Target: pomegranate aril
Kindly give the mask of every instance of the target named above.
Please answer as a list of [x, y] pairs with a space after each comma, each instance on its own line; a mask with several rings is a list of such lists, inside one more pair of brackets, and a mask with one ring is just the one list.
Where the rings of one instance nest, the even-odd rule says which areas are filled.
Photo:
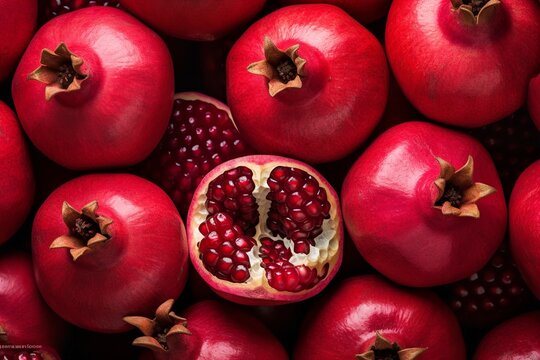
[[92, 6], [101, 6], [120, 7], [119, 1], [113, 0], [48, 0], [46, 4], [45, 14], [46, 20], [52, 19], [54, 17], [82, 8]]

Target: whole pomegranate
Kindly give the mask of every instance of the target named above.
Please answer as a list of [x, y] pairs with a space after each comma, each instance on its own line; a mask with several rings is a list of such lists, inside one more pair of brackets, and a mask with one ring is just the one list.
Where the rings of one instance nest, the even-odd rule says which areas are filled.
[[154, 33], [125, 12], [109, 7], [96, 6], [79, 10], [54, 19], [45, 24], [37, 33], [26, 50], [17, 69], [12, 85], [13, 99], [21, 122], [25, 131], [34, 145], [48, 157], [63, 166], [74, 169], [85, 169], [131, 165], [143, 160], [157, 144], [166, 128], [172, 106], [174, 90], [172, 61], [164, 42]]
[[270, 305], [301, 301], [322, 291], [334, 276], [342, 262], [343, 230], [339, 201], [336, 193], [323, 177], [311, 167], [296, 160], [268, 155], [252, 155], [231, 160], [216, 167], [200, 183], [194, 195], [188, 215], [187, 229], [191, 260], [196, 270], [215, 292], [227, 299], [243, 304]]
[[306, 317], [295, 348], [294, 359], [299, 360], [315, 359], [319, 360], [352, 359], [369, 360], [400, 359], [404, 360], [423, 359], [452, 360], [465, 360], [465, 347], [458, 323], [449, 309], [431, 292], [424, 290], [412, 290], [398, 287], [374, 275], [349, 278], [338, 285], [336, 289], [316, 303]]
[[535, 360], [540, 359], [540, 329], [540, 312], [536, 311], [513, 318], [500, 325], [488, 333], [481, 342], [476, 350], [473, 360]]
[[187, 245], [184, 225], [173, 203], [163, 191], [147, 180], [128, 174], [96, 174], [79, 177], [64, 184], [54, 191], [40, 207], [35, 218], [32, 231], [32, 246], [36, 280], [42, 295], [53, 310], [66, 320], [80, 327], [97, 332], [121, 332], [130, 329], [122, 320], [123, 316], [133, 313], [149, 314], [165, 299], [178, 296], [185, 285], [188, 267]]
[[[0, 296], [3, 304], [0, 308], [0, 352], [5, 349], [1, 345], [8, 344], [15, 345], [32, 344], [48, 345], [58, 349], [63, 346], [67, 332], [67, 324], [49, 309], [41, 297], [34, 279], [32, 263], [30, 256], [17, 252], [8, 252], [0, 255]], [[0, 359], [5, 360], [1, 355]]]
[[258, 152], [289, 156], [314, 163], [336, 160], [345, 156], [361, 144], [369, 135], [383, 114], [388, 95], [388, 71], [383, 49], [374, 36], [342, 10], [332, 5], [315, 4], [284, 7], [266, 16], [251, 26], [239, 39], [232, 48], [227, 59], [227, 93], [228, 103], [242, 136]]
[[33, 200], [35, 186], [33, 173], [29, 154], [24, 137], [14, 113], [7, 105], [0, 101], [0, 189], [1, 194], [0, 199], [0, 244], [8, 240], [18, 229], [23, 223], [31, 208]]
[[232, 305], [214, 301], [205, 301], [194, 304], [182, 312], [185, 318], [177, 315], [172, 311], [173, 299], [162, 304], [157, 310], [154, 319], [137, 316], [130, 316], [123, 318], [126, 322], [140, 329], [144, 335], [134, 340], [133, 345], [144, 347], [152, 351], [153, 357], [148, 353], [143, 354], [140, 359], [169, 360], [243, 360], [247, 359], [268, 360], [287, 360], [288, 356], [280, 343], [261, 322], [243, 310]]
[[3, 44], [0, 48], [0, 82], [9, 76], [16, 66], [18, 60], [32, 36], [36, 26], [37, 18], [37, 0], [0, 0], [0, 44]]
[[266, 0], [251, 0], [247, 1], [229, 0], [156, 0], [152, 1], [140, 0], [122, 0], [122, 6], [158, 30], [171, 36], [190, 40], [209, 41], [220, 38], [252, 18], [263, 8]]
[[407, 122], [389, 129], [377, 138], [358, 159], [349, 172], [344, 182], [341, 196], [345, 223], [357, 248], [366, 260], [381, 273], [398, 283], [410, 286], [429, 286], [440, 285], [462, 279], [478, 270], [488, 261], [504, 238], [506, 226], [506, 206], [500, 182], [494, 164], [486, 150], [474, 139], [467, 135], [424, 122]]
[[449, 124], [466, 127], [478, 127], [502, 119], [518, 109], [525, 103], [529, 79], [540, 71], [540, 7], [537, 0], [394, 0], [389, 13], [386, 30], [386, 49], [391, 67], [401, 87], [414, 106], [429, 118]]
[[532, 79], [529, 85], [528, 102], [528, 109], [531, 117], [540, 131], [540, 75], [538, 75]]
[[510, 240], [512, 251], [516, 262], [525, 280], [536, 297], [540, 299], [540, 279], [539, 275], [540, 269], [540, 213], [538, 210], [540, 206], [540, 160], [537, 160], [520, 175], [512, 192], [509, 204], [509, 218]]

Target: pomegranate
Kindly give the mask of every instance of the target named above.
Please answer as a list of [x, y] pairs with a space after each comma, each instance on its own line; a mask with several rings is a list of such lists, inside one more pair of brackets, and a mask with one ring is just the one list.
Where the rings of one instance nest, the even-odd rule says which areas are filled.
[[335, 5], [340, 7], [362, 24], [368, 24], [382, 18], [387, 15], [392, 0], [277, 0], [281, 3], [285, 5], [317, 3], [323, 3]]
[[535, 0], [394, 0], [389, 13], [386, 30], [386, 50], [391, 67], [401, 87], [414, 106], [429, 118], [445, 123], [465, 127], [477, 127], [500, 120], [518, 109], [525, 103], [529, 79], [540, 71], [540, 8]]
[[172, 106], [174, 89], [172, 61], [166, 46], [157, 35], [126, 13], [111, 7], [96, 6], [79, 10], [51, 20], [40, 28], [27, 49], [17, 69], [12, 85], [14, 103], [24, 129], [34, 145], [48, 157], [63, 166], [74, 169], [85, 169], [131, 165], [144, 159], [158, 143], [166, 127]]
[[528, 107], [530, 115], [540, 132], [540, 75], [538, 75], [532, 79], [529, 85], [528, 102]]
[[52, 346], [58, 349], [63, 346], [67, 331], [67, 325], [55, 314], [50, 310], [42, 299], [35, 282], [30, 256], [17, 252], [8, 252], [0, 255], [0, 296], [2, 303], [0, 310], [0, 353], [4, 350], [18, 350], [4, 344], [17, 345], [35, 344]]
[[0, 81], [6, 79], [14, 69], [19, 58], [32, 36], [35, 30], [37, 19], [37, 0], [0, 0], [0, 42], [2, 45], [0, 49]]
[[0, 359], [5, 360], [61, 360], [57, 353], [52, 348], [45, 346], [38, 345], [34, 346], [30, 346], [33, 344], [23, 344], [22, 346], [24, 350], [17, 347], [17, 346], [5, 348], [0, 346]]
[[205, 175], [214, 167], [230, 159], [248, 154], [248, 150], [236, 128], [228, 107], [219, 101], [203, 94], [192, 92], [185, 92], [176, 94], [169, 125], [163, 138], [151, 157], [145, 163], [146, 172], [149, 178], [163, 188], [173, 200], [182, 214], [186, 214], [194, 192], [197, 186]]
[[96, 332], [121, 332], [130, 329], [121, 319], [128, 314], [135, 313], [148, 314], [165, 299], [178, 296], [184, 287], [187, 275], [187, 246], [184, 226], [174, 205], [165, 193], [147, 180], [128, 174], [96, 174], [79, 177], [62, 185], [51, 194], [37, 212], [32, 229], [32, 246], [36, 279], [42, 295], [53, 310], [66, 320], [80, 327]]
[[44, 7], [44, 14], [45, 20], [49, 20], [57, 16], [76, 10], [87, 7], [96, 6], [108, 6], [120, 8], [119, 0], [73, 0], [46, 0], [48, 1], [43, 1], [41, 5]]
[[537, 160], [520, 175], [512, 192], [509, 204], [509, 218], [510, 240], [512, 250], [516, 262], [525, 280], [536, 297], [540, 300], [540, 278], [538, 275], [540, 271], [540, 213], [538, 209], [540, 206], [540, 160]]
[[283, 360], [288, 359], [286, 352], [278, 341], [263, 324], [243, 310], [228, 304], [212, 301], [205, 301], [194, 304], [183, 312], [185, 318], [177, 316], [172, 310], [173, 300], [171, 299], [162, 304], [157, 310], [154, 319], [137, 316], [130, 316], [123, 318], [126, 322], [140, 329], [144, 335], [134, 340], [133, 345], [144, 347], [152, 351], [153, 357], [144, 354], [140, 359], [169, 360], [243, 360], [247, 359], [268, 360]]
[[362, 255], [375, 269], [396, 282], [410, 286], [433, 286], [457, 281], [477, 271], [488, 261], [504, 238], [506, 226], [506, 206], [499, 178], [492, 160], [480, 143], [467, 135], [424, 122], [407, 122], [389, 129], [376, 139], [358, 159], [349, 172], [343, 184], [342, 197], [344, 220], [350, 235]]
[[191, 40], [212, 41], [225, 35], [252, 18], [262, 9], [266, 0], [252, 0], [248, 1], [228, 0], [201, 0], [197, 1], [183, 0], [156, 0], [152, 1], [140, 0], [122, 0], [122, 6], [160, 31], [171, 36]]
[[342, 10], [332, 5], [316, 4], [284, 7], [268, 15], [251, 26], [238, 40], [229, 53], [227, 60], [227, 94], [229, 106], [241, 133], [250, 146], [259, 152], [290, 156], [314, 163], [337, 160], [351, 152], [367, 138], [383, 114], [388, 94], [388, 70], [383, 49], [374, 36]]
[[303, 300], [320, 292], [334, 276], [342, 261], [343, 228], [338, 198], [334, 190], [319, 173], [309, 166], [296, 160], [267, 155], [253, 155], [231, 160], [216, 167], [204, 178], [195, 192], [188, 216], [187, 230], [192, 264], [204, 280], [220, 295], [229, 300], [244, 304], [261, 305], [273, 305]]
[[540, 359], [540, 337], [537, 335], [540, 334], [540, 312], [536, 311], [513, 318], [495, 328], [486, 335], [479, 345], [474, 356], [474, 360], [535, 360]]
[[374, 275], [351, 277], [344, 281], [331, 293], [321, 299], [307, 315], [297, 342], [294, 355], [294, 360], [315, 359], [319, 360], [350, 359], [362, 360], [407, 359], [465, 360], [465, 347], [458, 324], [451, 312], [433, 293], [425, 290], [412, 290], [398, 287], [389, 283]]
[[23, 135], [15, 115], [11, 109], [0, 100], [0, 187], [1, 191], [0, 202], [0, 244], [8, 240], [17, 230], [23, 223], [31, 208], [33, 200], [35, 184], [29, 153], [27, 149]]

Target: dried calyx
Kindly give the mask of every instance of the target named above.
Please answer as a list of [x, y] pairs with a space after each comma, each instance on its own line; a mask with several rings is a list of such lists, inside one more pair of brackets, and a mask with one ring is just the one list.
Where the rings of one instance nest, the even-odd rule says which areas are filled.
[[392, 343], [378, 332], [376, 332], [375, 341], [370, 350], [362, 354], [355, 355], [357, 360], [413, 360], [419, 357], [428, 348], [413, 348], [401, 349], [398, 344], [394, 342]]
[[302, 82], [301, 77], [304, 76], [304, 68], [306, 61], [298, 55], [299, 45], [294, 45], [283, 51], [277, 48], [273, 42], [269, 37], [265, 37], [264, 42], [264, 53], [265, 59], [254, 63], [250, 64], [247, 69], [250, 73], [265, 76], [268, 80], [269, 95], [273, 96], [282, 91], [289, 88], [302, 88]]
[[464, 22], [474, 25], [480, 24], [486, 22], [493, 14], [500, 5], [502, 1], [498, 0], [451, 0], [453, 7], [459, 14]]
[[451, 215], [463, 217], [467, 217], [480, 218], [480, 213], [476, 202], [482, 198], [495, 192], [497, 190], [491, 186], [473, 181], [473, 159], [470, 155], [465, 165], [456, 171], [454, 167], [446, 161], [440, 158], [436, 158], [440, 166], [440, 175], [434, 182], [438, 192], [437, 197], [434, 204], [434, 208], [439, 209], [445, 215]]
[[89, 77], [81, 72], [81, 67], [83, 63], [82, 59], [71, 52], [64, 43], [60, 43], [54, 51], [47, 49], [43, 49], [41, 53], [40, 66], [30, 74], [28, 75], [28, 79], [32, 80], [36, 80], [46, 84], [45, 93], [46, 100], [50, 100], [55, 95], [62, 92], [69, 92], [79, 90], [83, 81]]
[[147, 348], [154, 351], [165, 352], [169, 350], [169, 346], [168, 339], [176, 335], [191, 335], [190, 331], [186, 328], [187, 324], [186, 319], [178, 316], [171, 310], [174, 302], [174, 299], [169, 299], [159, 306], [156, 311], [154, 320], [138, 316], [128, 316], [123, 318], [124, 321], [138, 328], [144, 335], [135, 339], [133, 345]]
[[62, 212], [62, 218], [67, 227], [69, 232], [56, 238], [50, 246], [50, 248], [69, 248], [74, 261], [86, 253], [90, 252], [100, 246], [107, 241], [111, 239], [111, 235], [109, 231], [109, 227], [113, 222], [112, 220], [103, 216], [96, 214], [98, 207], [98, 201], [93, 201], [82, 208], [80, 212], [76, 210], [66, 202], [63, 203]]

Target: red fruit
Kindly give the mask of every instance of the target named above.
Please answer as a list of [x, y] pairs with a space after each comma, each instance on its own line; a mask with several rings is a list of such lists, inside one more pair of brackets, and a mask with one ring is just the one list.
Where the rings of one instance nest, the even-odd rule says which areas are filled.
[[[26, 344], [20, 344], [11, 349], [11, 347], [5, 348], [0, 348], [0, 359], [5, 360], [62, 360], [55, 351], [47, 346], [40, 345]], [[23, 345], [24, 350], [19, 349]]]
[[126, 322], [138, 327], [145, 335], [134, 340], [133, 345], [144, 347], [153, 351], [153, 358], [147, 353], [140, 359], [169, 360], [208, 360], [212, 359], [229, 360], [244, 360], [248, 359], [267, 360], [284, 360], [289, 358], [282, 346], [262, 323], [241, 309], [228, 304], [212, 301], [205, 301], [194, 304], [183, 312], [184, 318], [178, 316], [172, 311], [173, 299], [160, 305], [156, 312], [156, 317], [152, 320], [138, 316], [131, 316], [124, 318]]
[[503, 239], [506, 227], [506, 206], [499, 179], [494, 164], [486, 150], [474, 139], [464, 134], [423, 122], [407, 122], [391, 128], [376, 139], [359, 158], [347, 175], [342, 190], [342, 200], [345, 223], [357, 248], [366, 260], [381, 273], [398, 283], [410, 286], [433, 286], [460, 280], [480, 269], [491, 257]]
[[120, 6], [119, 1], [115, 0], [51, 0], [47, 0], [44, 5], [45, 5], [45, 13], [46, 21], [60, 15], [76, 10], [87, 7], [98, 6], [107, 6], [119, 8]]
[[148, 314], [165, 299], [178, 296], [184, 287], [187, 275], [187, 246], [184, 226], [175, 207], [166, 194], [153, 184], [141, 178], [126, 174], [100, 174], [82, 176], [66, 183], [53, 192], [39, 209], [33, 224], [32, 243], [36, 280], [43, 296], [52, 309], [66, 320], [78, 326], [92, 331], [105, 332], [121, 332], [130, 329], [121, 318], [132, 313]]
[[2, 44], [0, 51], [0, 82], [8, 77], [14, 69], [19, 58], [31, 38], [36, 26], [37, 16], [37, 0], [0, 0], [0, 44]]
[[509, 218], [510, 240], [511, 248], [516, 262], [527, 284], [536, 297], [540, 299], [540, 278], [538, 275], [540, 272], [540, 211], [538, 210], [540, 207], [540, 160], [537, 160], [520, 175], [512, 192], [509, 204]]
[[474, 360], [535, 360], [540, 359], [540, 337], [537, 335], [540, 334], [540, 312], [537, 311], [519, 316], [511, 319], [495, 328], [486, 335], [479, 345], [474, 356]]
[[395, 286], [376, 276], [362, 276], [350, 278], [344, 281], [331, 293], [324, 297], [308, 313], [295, 348], [294, 360], [315, 359], [320, 360], [351, 359], [368, 360], [397, 359], [410, 359], [465, 360], [465, 349], [463, 339], [456, 320], [448, 308], [432, 293], [428, 291], [411, 290]]
[[529, 85], [528, 102], [528, 109], [531, 117], [540, 131], [540, 75], [538, 75], [531, 80]]
[[319, 293], [334, 276], [341, 263], [342, 257], [343, 231], [337, 194], [321, 175], [312, 168], [296, 160], [266, 155], [254, 155], [231, 160], [215, 168], [202, 181], [196, 191], [189, 211], [187, 228], [192, 263], [203, 279], [221, 296], [229, 300], [244, 304], [264, 305], [277, 304], [299, 301]]
[[172, 61], [164, 43], [157, 35], [127, 14], [114, 8], [97, 6], [70, 13], [46, 23], [38, 32], [27, 49], [20, 63], [12, 84], [13, 99], [23, 127], [33, 144], [48, 157], [67, 168], [84, 169], [131, 165], [144, 159], [158, 143], [166, 127], [172, 106], [174, 86]]
[[362, 24], [368, 24], [382, 18], [387, 14], [392, 1], [393, 0], [279, 0], [279, 2], [285, 5], [322, 3], [331, 4], [340, 7]]
[[290, 156], [314, 163], [336, 160], [350, 153], [367, 138], [383, 114], [388, 94], [388, 72], [383, 49], [373, 35], [343, 11], [335, 6], [319, 4], [291, 6], [279, 9], [255, 23], [243, 34], [230, 51], [227, 61], [227, 90], [228, 102], [240, 131], [249, 145], [259, 152]]
[[394, 0], [388, 16], [386, 32], [386, 49], [391, 67], [400, 85], [411, 102], [427, 117], [444, 123], [466, 127], [477, 127], [502, 119], [518, 109], [525, 103], [529, 79], [540, 71], [540, 9], [537, 0]]
[[2, 303], [0, 310], [0, 353], [4, 350], [17, 350], [3, 347], [2, 344], [18, 345], [35, 344], [52, 346], [56, 348], [62, 347], [67, 333], [67, 325], [55, 314], [49, 309], [41, 297], [35, 282], [31, 258], [25, 254], [16, 252], [12, 253], [5, 253], [0, 256], [0, 296]]
[[220, 101], [199, 93], [185, 92], [176, 95], [169, 125], [160, 143], [154, 153], [145, 163], [146, 172], [151, 180], [158, 184], [168, 193], [182, 213], [186, 214], [194, 192], [197, 186], [205, 175], [216, 166], [232, 158], [247, 155], [248, 150], [236, 128], [228, 107]]
[[122, 6], [158, 30], [171, 36], [190, 40], [207, 41], [212, 41], [225, 35], [252, 18], [262, 9], [266, 0], [252, 0], [248, 1], [228, 0], [200, 0], [196, 1], [184, 0], [156, 0], [152, 1], [140, 0], [122, 0]]
[[24, 138], [15, 115], [11, 109], [0, 100], [0, 187], [1, 191], [0, 202], [0, 244], [9, 239], [23, 223], [31, 208], [34, 195], [34, 191], [35, 185], [31, 162]]

